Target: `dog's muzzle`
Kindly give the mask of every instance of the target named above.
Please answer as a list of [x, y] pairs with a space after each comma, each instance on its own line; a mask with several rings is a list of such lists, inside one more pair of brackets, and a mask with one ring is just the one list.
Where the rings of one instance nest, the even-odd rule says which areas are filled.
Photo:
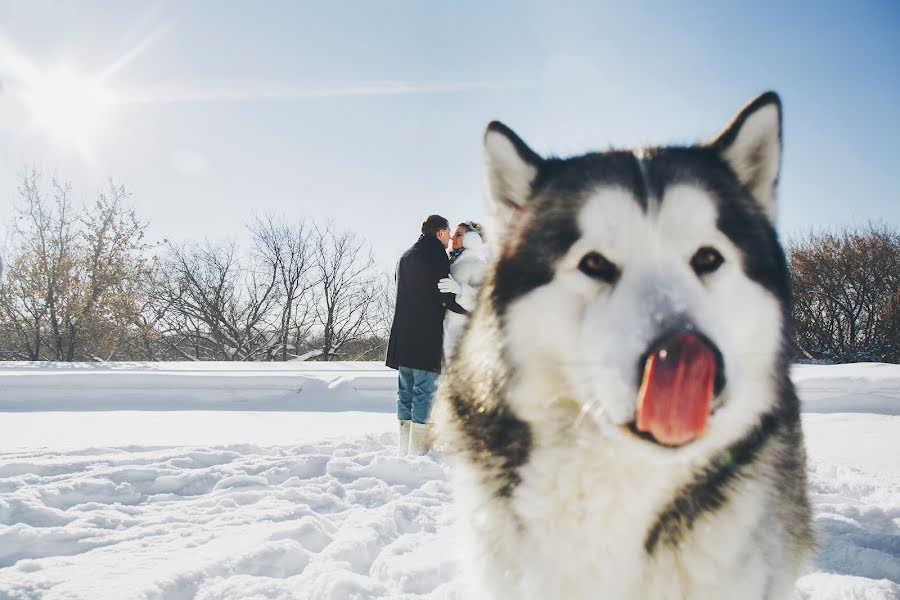
[[719, 394], [725, 385], [724, 367], [721, 353], [712, 341], [692, 328], [688, 328], [669, 333], [651, 345], [639, 363], [640, 383], [635, 419], [630, 425], [632, 431], [645, 438], [666, 446], [680, 446], [696, 440], [705, 432], [711, 412], [713, 398]]

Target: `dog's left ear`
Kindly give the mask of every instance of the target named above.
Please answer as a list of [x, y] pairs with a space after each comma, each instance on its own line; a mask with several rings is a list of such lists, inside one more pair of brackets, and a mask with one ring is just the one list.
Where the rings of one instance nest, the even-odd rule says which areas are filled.
[[489, 124], [484, 134], [485, 175], [491, 220], [488, 238], [495, 244], [505, 238], [504, 231], [523, 212], [523, 208], [532, 196], [532, 185], [544, 160], [536, 153], [510, 129], [502, 123], [495, 121]]
[[777, 93], [769, 91], [759, 96], [744, 106], [718, 136], [707, 145], [719, 153], [731, 167], [741, 183], [746, 187], [773, 225], [776, 219], [776, 187], [779, 177], [782, 149], [781, 102]]

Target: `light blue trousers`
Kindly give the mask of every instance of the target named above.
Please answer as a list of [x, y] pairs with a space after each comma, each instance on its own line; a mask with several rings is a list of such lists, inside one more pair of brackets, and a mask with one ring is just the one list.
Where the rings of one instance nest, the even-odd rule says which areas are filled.
[[436, 387], [436, 383], [439, 373], [406, 367], [399, 367], [398, 372], [397, 413], [399, 420], [411, 420], [417, 423], [428, 423], [433, 397]]

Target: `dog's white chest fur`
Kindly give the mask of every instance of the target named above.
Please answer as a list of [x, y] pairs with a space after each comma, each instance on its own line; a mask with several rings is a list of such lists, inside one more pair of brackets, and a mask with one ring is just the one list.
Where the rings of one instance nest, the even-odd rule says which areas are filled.
[[762, 546], [748, 533], [760, 525], [767, 494], [757, 486], [741, 486], [742, 502], [697, 520], [691, 534], [675, 549], [659, 546], [651, 557], [644, 547], [646, 535], [686, 473], [673, 472], [672, 465], [642, 466], [623, 454], [625, 448], [600, 447], [600, 440], [544, 433], [550, 437], [538, 440], [530, 462], [521, 469], [521, 482], [509, 500], [480, 494], [476, 474], [460, 464], [461, 513], [474, 519], [469, 525], [474, 551], [485, 553], [484, 559], [470, 562], [483, 570], [472, 575], [490, 598], [561, 598], [575, 600], [601, 598], [703, 598], [754, 599], [782, 597], [784, 582], [771, 581]]

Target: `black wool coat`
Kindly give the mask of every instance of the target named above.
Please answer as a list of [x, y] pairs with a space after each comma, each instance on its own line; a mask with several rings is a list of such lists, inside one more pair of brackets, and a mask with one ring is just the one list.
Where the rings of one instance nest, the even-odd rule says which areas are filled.
[[454, 294], [441, 294], [437, 287], [438, 280], [449, 276], [449, 258], [441, 242], [434, 235], [424, 235], [401, 257], [397, 270], [397, 292], [395, 310], [387, 351], [386, 365], [392, 368], [407, 367], [440, 373], [442, 358], [443, 322], [446, 309], [465, 314], [464, 310], [456, 304]]

